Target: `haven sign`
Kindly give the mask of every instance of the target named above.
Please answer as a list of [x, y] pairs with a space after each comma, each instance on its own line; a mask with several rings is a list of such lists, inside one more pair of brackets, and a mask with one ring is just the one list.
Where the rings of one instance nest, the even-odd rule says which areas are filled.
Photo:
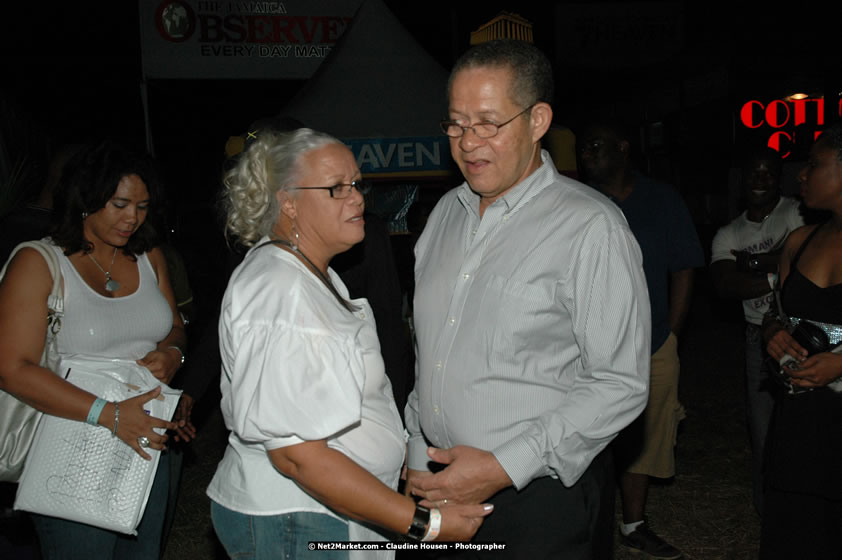
[[351, 149], [364, 176], [381, 178], [386, 177], [403, 178], [441, 176], [450, 175], [452, 161], [450, 157], [449, 144], [445, 137], [438, 136], [434, 137], [421, 137], [350, 139], [345, 139], [345, 143]]
[[304, 80], [310, 77], [329, 53], [350, 22], [361, 0], [322, 0], [315, 2], [305, 0], [277, 1], [173, 0], [139, 0], [143, 72], [147, 78], [180, 79], [281, 79]]

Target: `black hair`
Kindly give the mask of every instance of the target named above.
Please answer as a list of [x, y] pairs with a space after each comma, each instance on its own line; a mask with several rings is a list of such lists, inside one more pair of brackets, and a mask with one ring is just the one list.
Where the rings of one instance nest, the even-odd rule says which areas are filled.
[[834, 150], [837, 152], [837, 159], [842, 160], [842, 121], [837, 121], [824, 130], [819, 137], [816, 142]]
[[93, 249], [92, 243], [84, 237], [83, 228], [84, 216], [101, 210], [114, 194], [120, 181], [126, 176], [137, 175], [146, 185], [149, 195], [150, 210], [145, 221], [132, 235], [122, 250], [127, 256], [134, 257], [147, 251], [156, 245], [159, 240], [155, 225], [156, 212], [160, 213], [162, 204], [160, 184], [156, 167], [151, 157], [144, 153], [112, 140], [106, 140], [84, 146], [66, 163], [54, 192], [54, 220], [50, 233], [54, 242], [63, 248], [66, 256], [81, 251], [88, 253]]

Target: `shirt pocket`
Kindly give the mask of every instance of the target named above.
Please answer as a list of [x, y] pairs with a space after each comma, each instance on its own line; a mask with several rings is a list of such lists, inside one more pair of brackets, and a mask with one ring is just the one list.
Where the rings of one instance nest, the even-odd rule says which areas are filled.
[[559, 315], [555, 305], [555, 283], [545, 282], [525, 282], [515, 279], [492, 275], [486, 287], [483, 308], [491, 310], [485, 324], [491, 328], [490, 338], [491, 348], [489, 354], [513, 375], [519, 376], [535, 364], [535, 358], [539, 355], [551, 352], [558, 339], [556, 335], [558, 327]]

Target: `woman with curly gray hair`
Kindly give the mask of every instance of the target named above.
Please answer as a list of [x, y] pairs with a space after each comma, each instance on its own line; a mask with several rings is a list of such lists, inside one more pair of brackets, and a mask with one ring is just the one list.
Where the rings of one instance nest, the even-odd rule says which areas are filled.
[[[208, 490], [215, 530], [230, 556], [257, 558], [295, 558], [307, 554], [310, 541], [369, 541], [405, 535], [414, 540], [462, 540], [471, 538], [491, 508], [481, 505], [445, 505], [440, 509], [428, 508], [395, 491], [405, 454], [403, 429], [382, 360], [371, 309], [365, 299], [350, 300], [340, 277], [328, 266], [332, 257], [360, 242], [364, 236], [364, 199], [360, 191], [362, 177], [350, 149], [333, 137], [306, 128], [287, 133], [260, 133], [225, 177], [228, 232], [252, 249], [232, 275], [223, 299], [219, 330], [220, 334], [222, 410], [230, 434], [228, 447]], [[366, 550], [363, 558], [393, 557], [394, 552]], [[348, 550], [323, 552], [324, 558], [349, 558]]]

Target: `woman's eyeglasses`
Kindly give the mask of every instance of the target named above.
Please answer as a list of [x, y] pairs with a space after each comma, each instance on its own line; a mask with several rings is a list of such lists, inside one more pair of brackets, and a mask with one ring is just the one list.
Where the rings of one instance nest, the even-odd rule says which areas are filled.
[[370, 189], [370, 185], [367, 183], [359, 180], [349, 183], [340, 183], [332, 186], [324, 187], [293, 187], [288, 190], [328, 190], [331, 198], [342, 199], [349, 197], [354, 188], [364, 196]]

